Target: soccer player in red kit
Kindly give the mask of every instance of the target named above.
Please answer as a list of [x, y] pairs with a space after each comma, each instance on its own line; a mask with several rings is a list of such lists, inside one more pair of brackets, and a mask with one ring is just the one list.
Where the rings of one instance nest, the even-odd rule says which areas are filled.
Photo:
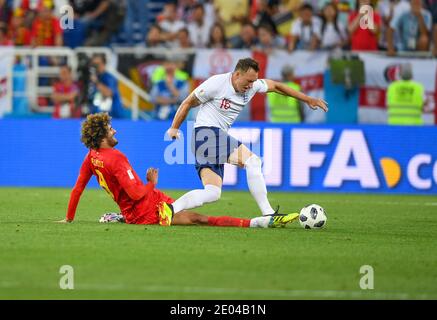
[[148, 169], [146, 177], [148, 182], [144, 184], [133, 169], [125, 155], [114, 148], [118, 142], [115, 136], [116, 130], [111, 127], [110, 116], [106, 113], [99, 113], [86, 116], [87, 118], [82, 124], [82, 131], [81, 140], [90, 150], [83, 161], [77, 181], [71, 193], [66, 218], [59, 222], [72, 222], [82, 193], [93, 174], [100, 185], [113, 199], [118, 205], [126, 223], [131, 224], [189, 225], [198, 224], [217, 226], [257, 227], [273, 227], [284, 226], [297, 218], [297, 214], [264, 216], [251, 219], [245, 219], [230, 217], [212, 217], [184, 210], [174, 213], [171, 203], [175, 201], [155, 187], [158, 180], [158, 170], [153, 168]]

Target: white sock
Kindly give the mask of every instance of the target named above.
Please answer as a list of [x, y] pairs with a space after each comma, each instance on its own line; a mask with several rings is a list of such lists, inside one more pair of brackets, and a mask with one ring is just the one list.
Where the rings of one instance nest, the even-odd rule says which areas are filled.
[[217, 201], [221, 195], [221, 188], [214, 185], [205, 185], [204, 189], [199, 189], [193, 190], [185, 194], [176, 200], [172, 205], [175, 213], [185, 210], [191, 209], [202, 205], [206, 203]]
[[261, 217], [257, 217], [250, 220], [250, 227], [253, 228], [258, 228], [256, 227], [263, 228], [267, 228], [269, 224], [271, 217], [267, 217], [263, 216]]
[[275, 212], [272, 207], [271, 207], [267, 197], [267, 190], [264, 178], [261, 167], [261, 160], [257, 155], [252, 155], [244, 164], [246, 170], [248, 187], [251, 193], [258, 205], [263, 215], [273, 214]]

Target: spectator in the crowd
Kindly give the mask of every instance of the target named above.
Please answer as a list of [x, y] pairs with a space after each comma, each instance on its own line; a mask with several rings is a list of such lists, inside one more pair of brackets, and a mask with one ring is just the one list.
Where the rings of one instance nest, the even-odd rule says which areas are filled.
[[[408, 0], [380, 0], [377, 5], [377, 11], [381, 17], [381, 31], [379, 37], [379, 49], [384, 51], [388, 49], [388, 45], [387, 34], [389, 31], [390, 25], [392, 20], [396, 20], [405, 12], [410, 11], [410, 4]], [[394, 34], [394, 40], [396, 44], [399, 42], [397, 34]]]
[[9, 2], [6, 0], [0, 0], [0, 27], [7, 27], [9, 24], [11, 16], [12, 10], [12, 9]]
[[388, 124], [397, 125], [422, 125], [423, 123], [422, 113], [425, 102], [425, 94], [424, 87], [421, 83], [413, 81], [412, 65], [408, 63], [401, 64], [400, 73], [401, 79], [394, 81], [388, 86], [386, 96], [386, 101], [388, 117]]
[[320, 45], [321, 49], [330, 50], [336, 48], [341, 48], [345, 47], [348, 43], [348, 37], [346, 29], [342, 22], [338, 19], [338, 15], [337, 8], [335, 4], [329, 1], [324, 7], [322, 11], [321, 39], [321, 43]]
[[231, 39], [238, 36], [240, 32], [243, 23], [248, 20], [249, 2], [252, 0], [240, 0], [236, 1], [222, 0], [214, 0], [214, 4], [216, 13], [215, 21], [220, 23], [224, 26], [226, 35], [228, 39]]
[[118, 88], [118, 80], [106, 70], [106, 59], [104, 55], [95, 54], [91, 60], [90, 77], [92, 87], [91, 90], [91, 113], [104, 112], [108, 112], [113, 118], [124, 118], [129, 116], [129, 112], [123, 107]]
[[288, 49], [290, 52], [296, 49], [307, 50], [316, 50], [319, 46], [321, 35], [321, 19], [313, 15], [313, 8], [309, 3], [304, 3], [301, 7], [299, 12], [301, 16], [295, 20], [291, 27], [290, 34]]
[[213, 23], [217, 21], [217, 22], [221, 22], [218, 14], [216, 14], [217, 10], [217, 9], [215, 6], [214, 0], [199, 0], [196, 2], [202, 3], [204, 8], [205, 14], [205, 20], [210, 22]]
[[[338, 15], [338, 19], [343, 25], [348, 26], [348, 19], [350, 14], [356, 6], [358, 0], [298, 0], [295, 2], [306, 2], [312, 4], [315, 14], [318, 14], [322, 15], [324, 6], [329, 3], [333, 3], [336, 6]], [[380, 0], [370, 0], [375, 3]]]
[[179, 16], [181, 20], [187, 22], [185, 23], [190, 23], [192, 20], [193, 8], [194, 6], [197, 2], [197, 0], [178, 0], [177, 5], [177, 12], [178, 18]]
[[31, 33], [29, 29], [25, 25], [25, 14], [24, 10], [18, 7], [14, 11], [9, 30], [9, 36], [12, 40], [15, 46], [31, 46]]
[[166, 47], [166, 44], [164, 40], [162, 35], [162, 31], [161, 27], [157, 24], [153, 24], [155, 25], [150, 26], [149, 30], [146, 36], [145, 43], [148, 48]]
[[181, 29], [185, 28], [185, 24], [182, 20], [178, 19], [177, 12], [177, 8], [175, 2], [169, 2], [164, 5], [164, 9], [161, 18], [162, 20], [158, 23], [162, 31], [164, 39], [166, 40], [169, 47], [173, 47], [177, 46], [178, 33]]
[[216, 14], [215, 0], [178, 0], [177, 3], [178, 3], [177, 10], [178, 17], [188, 24], [195, 20], [194, 12], [199, 4], [203, 4], [205, 20], [212, 23], [218, 20]]
[[80, 22], [85, 30], [87, 38], [84, 43], [85, 46], [100, 46], [107, 45], [112, 35], [122, 26], [126, 12], [126, 4], [125, 0], [70, 0], [70, 4], [72, 5], [74, 11], [80, 18]]
[[0, 26], [0, 46], [12, 46], [13, 44], [12, 40], [8, 37], [8, 35], [7, 30], [5, 26]]
[[78, 18], [90, 28], [101, 25], [103, 17], [107, 12], [109, 8], [110, 0], [68, 0]]
[[206, 48], [209, 38], [210, 31], [213, 22], [209, 21], [205, 19], [205, 12], [204, 7], [201, 3], [194, 5], [193, 14], [193, 20], [188, 26], [189, 33], [190, 35], [191, 41], [196, 48]]
[[38, 13], [32, 25], [31, 40], [32, 46], [63, 46], [63, 33], [58, 19], [54, 16], [53, 11], [53, 5], [52, 1], [42, 0], [38, 8]]
[[[393, 19], [391, 23], [387, 38], [388, 42], [388, 55], [395, 55], [396, 49], [400, 51], [425, 51], [429, 50], [432, 28], [432, 18], [431, 13], [422, 7], [422, 0], [410, 0], [411, 7], [410, 11], [404, 13], [397, 19]], [[393, 33], [399, 34], [399, 40], [397, 48], [394, 39]]]
[[191, 42], [188, 29], [186, 28], [182, 28], [184, 29], [179, 30], [176, 44], [176, 48], [180, 48], [184, 49], [193, 48], [193, 44]]
[[[298, 99], [278, 94], [279, 93], [268, 93], [267, 95], [269, 111], [269, 118], [270, 122], [279, 123], [299, 123], [303, 121], [303, 107]], [[281, 71], [282, 81], [288, 86], [293, 89], [297, 91], [301, 91], [301, 87], [295, 80], [294, 72], [294, 68], [289, 65], [285, 65]]]
[[262, 25], [269, 25], [273, 31], [275, 35], [278, 34], [277, 26], [276, 25], [272, 17], [273, 13], [274, 3], [276, 1], [262, 0], [256, 0], [257, 9], [255, 14], [252, 20], [254, 25], [258, 27]]
[[142, 35], [146, 34], [147, 31], [148, 19], [144, 18], [148, 15], [148, 9], [144, 1], [134, 0], [126, 0], [126, 15], [123, 24], [123, 29], [125, 37], [125, 43], [131, 46], [142, 42], [143, 41], [142, 37], [138, 39], [138, 35], [135, 31], [134, 27], [136, 24], [139, 28], [138, 33]]
[[299, 14], [299, 10], [302, 4], [303, 0], [281, 0], [278, 6], [278, 10], [280, 13], [289, 12], [293, 15], [291, 16], [296, 16]]
[[239, 36], [235, 37], [236, 38], [231, 39], [231, 47], [237, 49], [251, 49], [256, 45], [258, 40], [257, 36], [257, 32], [256, 27], [250, 22], [248, 21], [243, 23]]
[[383, 50], [387, 50], [387, 36], [386, 36], [388, 28], [389, 28], [392, 17], [393, 19], [394, 10], [396, 5], [396, 1], [390, 0], [379, 0], [377, 6], [377, 10], [380, 15], [381, 19], [381, 30], [379, 38], [379, 49]]
[[210, 35], [208, 44], [207, 45], [208, 48], [224, 49], [229, 47], [224, 28], [221, 24], [217, 23], [215, 23], [212, 27], [210, 31]]
[[432, 30], [433, 38], [432, 42], [433, 44], [433, 55], [436, 56], [437, 56], [437, 1], [433, 0], [425, 0], [425, 4], [427, 9], [431, 12], [433, 19], [433, 32]]
[[77, 118], [81, 117], [81, 109], [78, 103], [79, 92], [79, 88], [77, 84], [73, 81], [72, 71], [70, 66], [64, 65], [60, 67], [59, 79], [60, 80], [53, 85], [53, 92], [51, 97], [54, 104], [54, 108], [53, 117], [57, 119], [72, 118]]
[[150, 94], [152, 103], [155, 103], [154, 117], [159, 120], [165, 120], [172, 119], [176, 113], [178, 106], [185, 98], [189, 93], [188, 81], [176, 77], [177, 66], [175, 62], [169, 60], [164, 62], [163, 66], [164, 68], [165, 74], [164, 78], [154, 83]]
[[[348, 22], [348, 31], [350, 35], [351, 45], [351, 49], [354, 51], [374, 51], [378, 50], [378, 35], [380, 30], [381, 24], [381, 19], [378, 13], [373, 10], [373, 14], [371, 14], [366, 10], [359, 10], [363, 6], [371, 6], [371, 0], [358, 0], [356, 10], [349, 15]], [[368, 22], [363, 24], [361, 21]]]
[[37, 15], [38, 7], [42, 1], [46, 2], [47, 5], [52, 4], [53, 6], [53, 1], [49, 0], [48, 1], [44, 0], [37, 0], [39, 1], [31, 0], [22, 0], [18, 7], [23, 10], [24, 14], [24, 18], [25, 22], [24, 21], [25, 26], [31, 29], [34, 20]]
[[[152, 85], [158, 82], [166, 79], [166, 70], [164, 66], [164, 62], [167, 61], [171, 61], [175, 64], [176, 68], [174, 72], [174, 77], [178, 80], [184, 81], [188, 81], [189, 79], [189, 74], [186, 72], [182, 70], [184, 64], [183, 61], [178, 61], [175, 59], [171, 59], [167, 56], [168, 59], [162, 62], [161, 64], [155, 67], [151, 75], [151, 79]], [[182, 59], [177, 59], [180, 60]]]
[[265, 54], [270, 55], [274, 50], [279, 49], [283, 49], [285, 46], [285, 42], [283, 38], [279, 36], [275, 36], [274, 32], [270, 25], [266, 24], [267, 25], [262, 25], [258, 27], [258, 36], [259, 42], [255, 47], [256, 49], [264, 52]]

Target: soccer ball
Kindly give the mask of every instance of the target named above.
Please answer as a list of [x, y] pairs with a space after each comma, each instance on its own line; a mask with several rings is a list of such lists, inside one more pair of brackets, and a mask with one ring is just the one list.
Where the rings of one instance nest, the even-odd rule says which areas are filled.
[[320, 206], [316, 204], [311, 204], [301, 209], [299, 216], [299, 221], [302, 227], [306, 229], [320, 229], [326, 225], [327, 217], [324, 209]]

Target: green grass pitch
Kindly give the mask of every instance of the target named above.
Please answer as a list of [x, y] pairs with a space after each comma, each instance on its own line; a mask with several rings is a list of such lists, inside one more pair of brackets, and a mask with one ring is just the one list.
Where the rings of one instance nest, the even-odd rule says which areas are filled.
[[[254, 229], [184, 226], [167, 227], [117, 224], [101, 224], [96, 222], [102, 213], [118, 210], [116, 206], [102, 190], [88, 189], [83, 194], [74, 223], [65, 225], [52, 222], [64, 218], [70, 190], [37, 188], [0, 188], [0, 299], [431, 299], [437, 299], [437, 197], [372, 195], [278, 193], [269, 193], [271, 204], [280, 204], [284, 211], [296, 211], [304, 205], [316, 203], [324, 207], [328, 216], [327, 227], [321, 230], [304, 230], [297, 221], [283, 229]], [[252, 217], [258, 214], [257, 206], [248, 192], [223, 191], [221, 200], [197, 210], [204, 214]], [[74, 290], [60, 290], [60, 267], [68, 264], [74, 269]], [[362, 265], [372, 265], [374, 290], [360, 289], [360, 279], [371, 274], [360, 274]], [[182, 191], [167, 191], [173, 197], [181, 196]]]

